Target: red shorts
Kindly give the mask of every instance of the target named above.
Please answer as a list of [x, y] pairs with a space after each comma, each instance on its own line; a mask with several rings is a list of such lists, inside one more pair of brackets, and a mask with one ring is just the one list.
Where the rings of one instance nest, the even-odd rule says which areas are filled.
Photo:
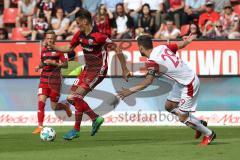
[[39, 88], [38, 91], [38, 97], [40, 95], [44, 95], [48, 97], [49, 97], [52, 102], [58, 102], [58, 101], [60, 97], [60, 90], [58, 91], [54, 89], [48, 88]]
[[106, 77], [107, 71], [108, 68], [106, 67], [102, 67], [100, 70], [96, 71], [92, 71], [86, 70], [84, 67], [84, 69], [77, 79], [75, 80], [73, 85], [71, 89], [73, 91], [75, 91], [78, 86], [81, 87], [86, 90], [92, 90]]

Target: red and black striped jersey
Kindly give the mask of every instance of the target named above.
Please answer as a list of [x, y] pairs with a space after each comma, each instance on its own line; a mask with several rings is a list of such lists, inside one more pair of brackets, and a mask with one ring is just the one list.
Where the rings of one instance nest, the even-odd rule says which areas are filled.
[[[43, 88], [47, 88], [52, 85], [61, 85], [61, 70], [59, 67], [44, 65], [41, 73], [40, 78], [40, 83], [39, 87]], [[47, 48], [43, 48], [42, 52], [41, 53], [41, 62], [44, 64], [44, 61], [48, 60], [52, 60], [57, 62], [58, 63], [63, 63], [69, 60], [67, 54], [65, 54], [52, 50], [48, 50]]]
[[75, 47], [80, 44], [82, 47], [84, 55], [85, 62], [86, 66], [85, 66], [87, 70], [98, 70], [103, 67], [107, 67], [107, 55], [108, 57], [107, 48], [107, 44], [112, 42], [107, 35], [102, 33], [98, 31], [98, 29], [94, 26], [91, 32], [87, 35], [84, 34], [79, 31], [75, 34], [70, 44], [71, 47]]

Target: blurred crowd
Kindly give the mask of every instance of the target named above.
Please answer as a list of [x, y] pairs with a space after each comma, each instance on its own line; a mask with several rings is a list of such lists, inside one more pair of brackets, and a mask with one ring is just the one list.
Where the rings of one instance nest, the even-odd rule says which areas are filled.
[[71, 40], [74, 34], [78, 31], [78, 27], [74, 19], [75, 13], [84, 8], [91, 12], [95, 23], [101, 33], [105, 33], [115, 39], [133, 39], [137, 36], [143, 34], [148, 34], [157, 39], [167, 40], [178, 39], [183, 39], [190, 34], [196, 34], [199, 39], [240, 39], [240, 33], [239, 17], [240, 13], [240, 0], [0, 0], [0, 40], [20, 40], [17, 38], [28, 40], [42, 40], [45, 32], [50, 29], [54, 30], [57, 36], [57, 40]]

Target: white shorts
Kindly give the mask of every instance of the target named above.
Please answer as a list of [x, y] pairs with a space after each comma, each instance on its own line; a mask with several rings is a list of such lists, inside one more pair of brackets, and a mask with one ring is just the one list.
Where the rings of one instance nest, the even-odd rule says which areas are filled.
[[169, 101], [178, 102], [179, 102], [178, 107], [179, 105], [179, 110], [185, 112], [194, 112], [196, 111], [197, 103], [197, 99], [200, 83], [200, 82], [197, 76], [196, 75], [192, 82], [188, 85], [183, 85], [176, 82], [175, 83], [172, 88], [172, 89], [169, 94], [167, 98]]

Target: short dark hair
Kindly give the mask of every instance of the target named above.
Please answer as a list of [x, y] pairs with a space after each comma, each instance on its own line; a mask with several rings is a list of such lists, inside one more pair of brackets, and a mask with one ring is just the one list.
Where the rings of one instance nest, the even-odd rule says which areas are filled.
[[138, 45], [142, 46], [146, 49], [152, 49], [153, 48], [152, 37], [148, 35], [142, 35], [137, 38]]
[[75, 18], [86, 19], [90, 24], [92, 22], [92, 18], [91, 14], [88, 10], [82, 9], [75, 14]]
[[49, 30], [45, 32], [45, 38], [46, 36], [46, 35], [50, 34], [56, 36], [56, 34], [53, 30]]

